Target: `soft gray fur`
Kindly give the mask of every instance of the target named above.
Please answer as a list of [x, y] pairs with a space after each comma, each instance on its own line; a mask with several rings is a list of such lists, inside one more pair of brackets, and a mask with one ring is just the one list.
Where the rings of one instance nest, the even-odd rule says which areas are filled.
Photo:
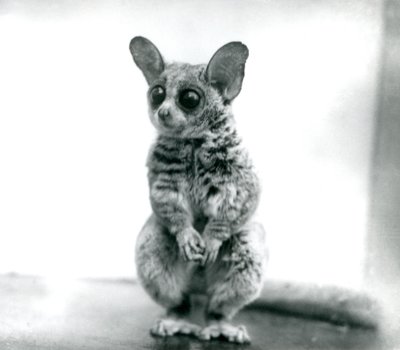
[[[233, 326], [230, 321], [237, 311], [257, 297], [262, 286], [265, 253], [264, 228], [251, 220], [257, 206], [260, 191], [258, 181], [247, 153], [241, 146], [241, 141], [236, 132], [230, 103], [240, 92], [244, 75], [244, 68], [248, 53], [247, 47], [239, 42], [228, 43], [218, 50], [207, 65], [194, 65], [165, 62], [158, 50], [150, 41], [142, 37], [136, 37], [131, 40], [130, 49], [135, 62], [142, 71], [149, 85], [148, 97], [150, 118], [158, 132], [158, 137], [150, 151], [147, 163], [151, 202], [153, 213], [144, 226], [138, 237], [136, 249], [136, 260], [139, 279], [146, 290], [155, 301], [167, 309], [167, 315], [156, 323], [152, 330], [153, 335], [167, 336], [179, 333], [194, 334], [204, 340], [221, 336], [229, 341], [243, 343], [250, 339], [244, 326]], [[185, 320], [190, 307], [190, 296], [194, 293], [202, 293], [208, 297], [206, 314], [207, 326], [203, 329]]]

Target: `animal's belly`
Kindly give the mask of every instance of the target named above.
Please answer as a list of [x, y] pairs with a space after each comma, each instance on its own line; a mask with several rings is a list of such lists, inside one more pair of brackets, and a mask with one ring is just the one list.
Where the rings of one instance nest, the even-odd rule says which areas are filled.
[[187, 193], [187, 197], [189, 201], [190, 205], [191, 212], [193, 220], [193, 226], [199, 233], [203, 233], [204, 228], [208, 221], [208, 218], [204, 211], [206, 205], [204, 195], [202, 195], [203, 189], [197, 184], [191, 184], [189, 193]]

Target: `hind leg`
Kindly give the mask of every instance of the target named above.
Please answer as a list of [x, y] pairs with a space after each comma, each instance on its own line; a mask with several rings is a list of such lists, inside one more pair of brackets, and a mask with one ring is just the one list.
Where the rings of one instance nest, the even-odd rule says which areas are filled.
[[155, 301], [166, 309], [166, 315], [155, 323], [151, 330], [151, 334], [159, 336], [170, 336], [176, 334], [198, 334], [200, 327], [191, 323], [186, 320], [190, 310], [190, 302], [188, 292], [188, 280], [190, 273], [190, 264], [183, 261], [178, 252], [178, 248], [175, 237], [169, 234], [164, 227], [159, 224], [153, 215], [151, 216], [144, 226], [139, 235], [136, 245], [136, 263], [138, 276], [141, 283], [144, 288], [151, 297]]
[[209, 299], [206, 314], [207, 325], [201, 332], [199, 337], [204, 340], [208, 340], [214, 338], [222, 337], [232, 342], [241, 343], [249, 342], [250, 338], [244, 326], [236, 326], [231, 323], [232, 319], [237, 312], [247, 304], [256, 299], [260, 292], [263, 282], [263, 273], [266, 254], [265, 243], [264, 239], [265, 233], [263, 227], [259, 224], [253, 223], [247, 225], [222, 245], [216, 262], [207, 267], [207, 283], [208, 287], [207, 292]]

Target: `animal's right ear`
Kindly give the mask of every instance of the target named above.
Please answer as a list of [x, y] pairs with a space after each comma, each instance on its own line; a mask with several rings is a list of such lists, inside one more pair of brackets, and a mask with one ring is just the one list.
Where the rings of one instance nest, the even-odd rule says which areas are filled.
[[161, 55], [156, 46], [152, 42], [145, 38], [140, 36], [137, 36], [132, 39], [129, 46], [130, 51], [136, 64], [140, 69], [143, 73], [148, 83], [151, 84], [154, 80], [158, 78], [160, 74], [164, 71], [164, 63]]

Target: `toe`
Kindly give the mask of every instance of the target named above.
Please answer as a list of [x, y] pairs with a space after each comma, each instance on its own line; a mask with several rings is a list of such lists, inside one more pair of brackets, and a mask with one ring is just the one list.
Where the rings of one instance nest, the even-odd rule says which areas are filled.
[[203, 329], [199, 334], [199, 339], [204, 340], [209, 340], [211, 339], [210, 334], [207, 328]]
[[162, 320], [158, 320], [154, 326], [152, 327], [150, 331], [152, 335], [159, 336], [165, 336], [164, 326], [163, 328]]
[[239, 326], [238, 329], [237, 338], [237, 342], [242, 343], [250, 343], [250, 338], [246, 329], [244, 326]]

